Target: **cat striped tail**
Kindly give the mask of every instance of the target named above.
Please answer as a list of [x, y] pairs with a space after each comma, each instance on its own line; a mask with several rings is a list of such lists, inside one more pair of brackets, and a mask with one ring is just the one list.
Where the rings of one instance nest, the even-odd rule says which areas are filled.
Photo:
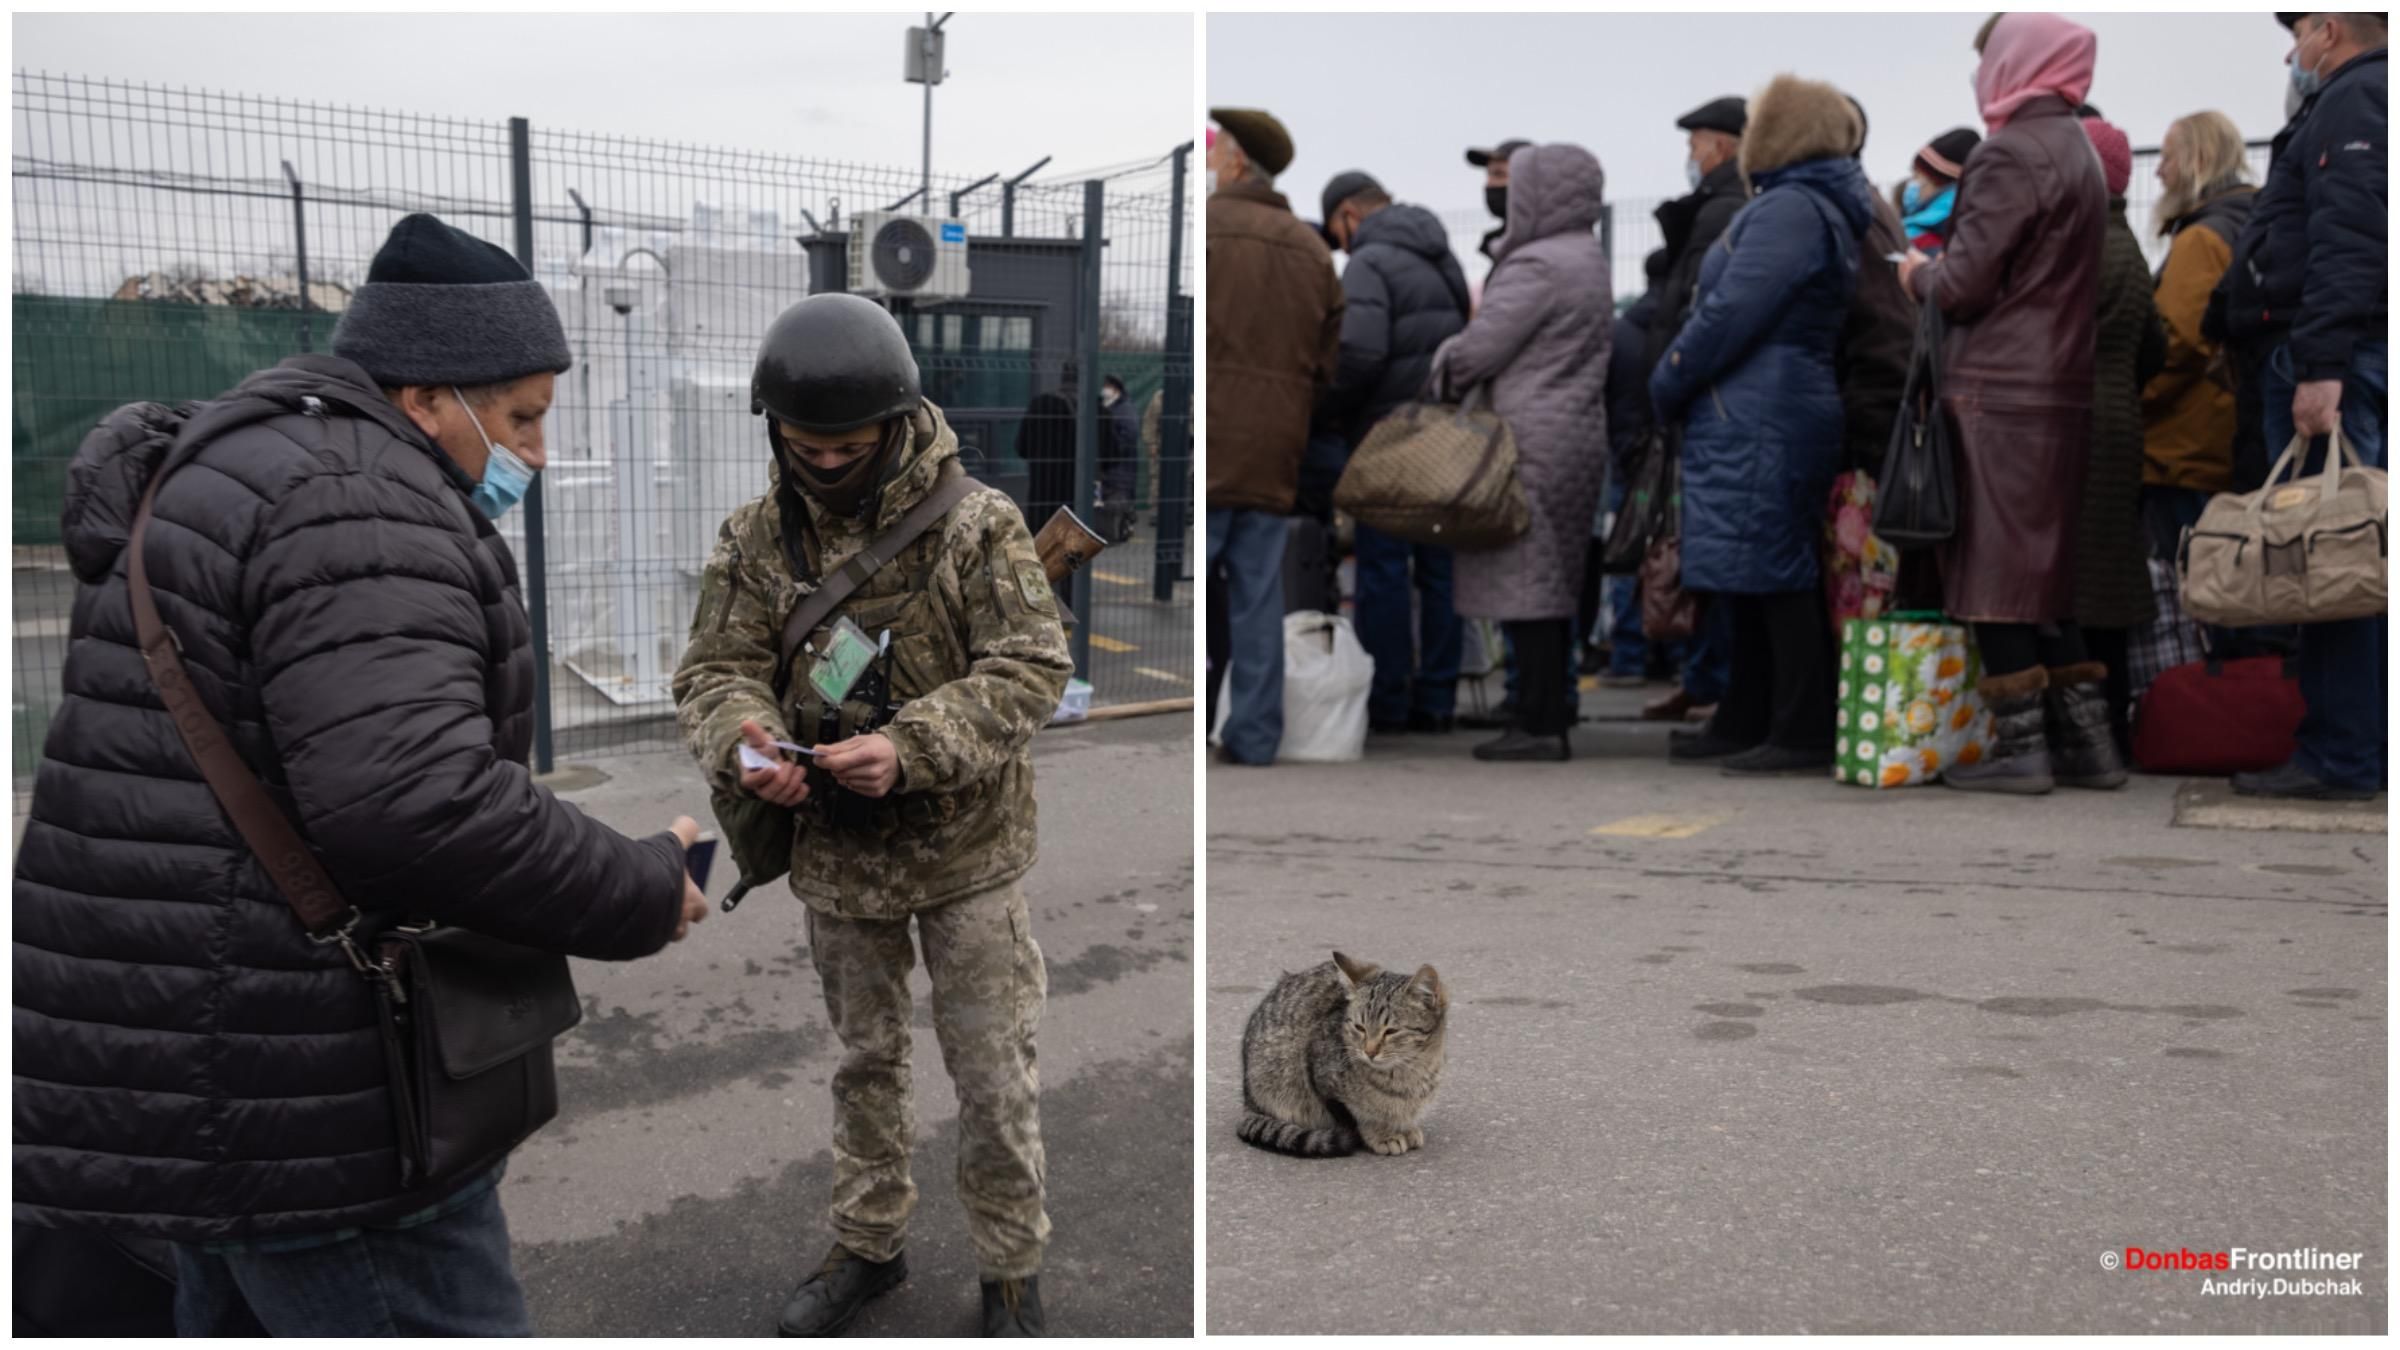
[[1356, 1152], [1363, 1144], [1355, 1129], [1344, 1126], [1308, 1128], [1248, 1110], [1237, 1127], [1237, 1136], [1243, 1141], [1261, 1149], [1301, 1157], [1337, 1157]]

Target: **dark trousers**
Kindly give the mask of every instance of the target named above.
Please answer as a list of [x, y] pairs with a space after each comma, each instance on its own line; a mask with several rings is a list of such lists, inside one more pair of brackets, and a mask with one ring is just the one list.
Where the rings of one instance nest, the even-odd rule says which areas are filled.
[[2121, 755], [2130, 758], [2131, 749], [2130, 730], [2131, 682], [2129, 668], [2129, 630], [2122, 628], [2092, 628], [2083, 629], [2084, 644], [2091, 659], [2103, 663], [2107, 671], [2103, 685], [2111, 730]]
[[[2344, 787], [2382, 789], [2386, 782], [2388, 694], [2386, 616], [2301, 626], [2298, 680], [2307, 711], [2297, 734], [2296, 764], [2320, 781]], [[2385, 468], [2384, 422], [2387, 404], [2387, 344], [2361, 341], [2354, 346], [2350, 367], [2344, 374], [2340, 410], [2341, 425], [2355, 455], [2369, 467]], [[2280, 455], [2294, 434], [2291, 406], [2296, 381], [2288, 347], [2278, 347], [2269, 359], [2262, 381], [2264, 427], [2269, 454]], [[2319, 472], [2330, 443], [2314, 440], [2307, 451], [2300, 473]]]
[[1452, 557], [1449, 549], [1403, 541], [1361, 524], [1356, 527], [1356, 630], [1376, 666], [1369, 704], [1370, 719], [1382, 723], [1401, 723], [1414, 713], [1443, 718], [1453, 715], [1462, 656], [1462, 627], [1452, 601]]
[[1709, 598], [1710, 608], [1720, 610], [1730, 631], [1730, 675], [1709, 728], [1715, 736], [1746, 745], [1768, 744], [1795, 750], [1831, 750], [1835, 737], [1834, 652], [1820, 593], [1815, 590], [1763, 595], [1718, 594]]
[[1568, 701], [1572, 634], [1571, 619], [1508, 621], [1503, 625], [1516, 648], [1518, 680], [1515, 709], [1518, 726], [1527, 733], [1538, 735], [1562, 734], [1571, 726], [1572, 714]]
[[1975, 623], [1973, 627], [1986, 678], [2019, 674], [2039, 666], [2053, 669], [2090, 660], [2081, 628], [2071, 621], [2053, 625], [2039, 625], [2020, 623]]

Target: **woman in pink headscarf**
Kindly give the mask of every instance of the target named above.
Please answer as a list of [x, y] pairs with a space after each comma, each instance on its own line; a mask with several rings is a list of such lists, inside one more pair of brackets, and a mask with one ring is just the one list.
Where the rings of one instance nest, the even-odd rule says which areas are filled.
[[1984, 791], [2043, 794], [2057, 784], [2108, 788], [2122, 781], [2122, 764], [2089, 744], [2093, 709], [2103, 707], [2102, 668], [2089, 661], [2074, 620], [2076, 535], [2090, 442], [2098, 293], [2107, 192], [2099, 161], [2075, 114], [2091, 85], [2097, 42], [2092, 32], [2055, 15], [2019, 12], [1997, 16], [1980, 34], [1975, 90], [1989, 134], [1965, 162], [1949, 245], [1939, 260], [1908, 259], [1901, 274], [1915, 296], [1932, 298], [1950, 324], [1943, 369], [1943, 398], [1958, 431], [1959, 530], [1940, 554], [1946, 609], [1974, 624], [1984, 666], [1981, 693], [1996, 718], [1994, 752], [1944, 775], [1953, 787]]

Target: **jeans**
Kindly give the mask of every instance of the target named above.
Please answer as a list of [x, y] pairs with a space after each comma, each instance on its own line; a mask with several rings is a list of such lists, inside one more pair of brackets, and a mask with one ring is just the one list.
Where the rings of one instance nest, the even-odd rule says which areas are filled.
[[[2307, 711], [2298, 732], [2294, 763], [2320, 781], [2340, 787], [2382, 790], [2386, 781], [2387, 691], [2386, 616], [2302, 626], [2297, 675]], [[2340, 414], [2344, 434], [2359, 461], [2378, 470], [2385, 466], [2384, 426], [2387, 398], [2387, 348], [2384, 342], [2359, 342], [2343, 377]], [[2271, 354], [2260, 379], [2267, 453], [2279, 456], [2295, 432], [2291, 409], [2296, 382], [2288, 345]], [[2319, 471], [2330, 442], [2312, 440], [2300, 473]]]
[[[1357, 634], [1376, 665], [1368, 711], [1372, 722], [1398, 724], [1414, 713], [1443, 718], [1453, 715], [1461, 663], [1462, 629], [1452, 603], [1452, 555], [1446, 548], [1408, 543], [1359, 524], [1355, 530]], [[1412, 629], [1412, 594], [1417, 618]]]
[[1283, 712], [1283, 557], [1290, 524], [1282, 517], [1250, 510], [1210, 509], [1206, 516], [1208, 561], [1212, 568], [1222, 567], [1227, 593], [1230, 646], [1228, 652], [1221, 747], [1227, 757], [1243, 764], [1272, 764], [1281, 740]]
[[1681, 687], [1695, 705], [1704, 706], [1720, 702], [1729, 690], [1735, 643], [1735, 621], [1731, 606], [1721, 596], [1713, 598], [1703, 606], [1696, 633], [1683, 646], [1683, 675]]
[[190, 1337], [531, 1336], [532, 1330], [510, 1258], [510, 1242], [497, 1188], [493, 1184], [459, 1207], [411, 1227], [365, 1227], [334, 1240], [284, 1252], [267, 1243], [220, 1250], [198, 1244], [176, 1244], [175, 1318], [179, 1336]]
[[[1610, 576], [1603, 580], [1608, 599], [1609, 676], [1641, 677], [1646, 671], [1647, 650], [1641, 628], [1639, 578], [1634, 576]], [[1608, 488], [1608, 510], [1613, 515], [1621, 511], [1629, 489], [1628, 475], [1612, 474]]]

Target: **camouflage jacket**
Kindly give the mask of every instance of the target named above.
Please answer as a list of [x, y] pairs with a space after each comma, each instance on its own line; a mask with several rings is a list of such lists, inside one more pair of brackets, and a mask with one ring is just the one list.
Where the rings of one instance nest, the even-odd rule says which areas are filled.
[[[1057, 708], [1073, 667], [1058, 610], [1020, 511], [1005, 493], [974, 492], [837, 607], [872, 638], [892, 634], [891, 684], [901, 709], [881, 731], [899, 750], [900, 782], [867, 827], [835, 824], [814, 799], [797, 810], [788, 884], [812, 908], [843, 917], [896, 918], [1007, 884], [1031, 869], [1037, 850], [1030, 740]], [[928, 493], [957, 456], [957, 440], [936, 406], [926, 403], [873, 521], [830, 518], [811, 498], [782, 490], [780, 466], [768, 492], [730, 515], [706, 570], [690, 640], [673, 682], [679, 722], [687, 746], [718, 792], [738, 792], [740, 723], [753, 719], [777, 738], [807, 746], [853, 733], [855, 704], [841, 704], [839, 735], [822, 736], [824, 709], [808, 678], [812, 654], [799, 653], [779, 698], [774, 686], [784, 620], [801, 598]], [[783, 537], [790, 509], [808, 513], [794, 541]]]

